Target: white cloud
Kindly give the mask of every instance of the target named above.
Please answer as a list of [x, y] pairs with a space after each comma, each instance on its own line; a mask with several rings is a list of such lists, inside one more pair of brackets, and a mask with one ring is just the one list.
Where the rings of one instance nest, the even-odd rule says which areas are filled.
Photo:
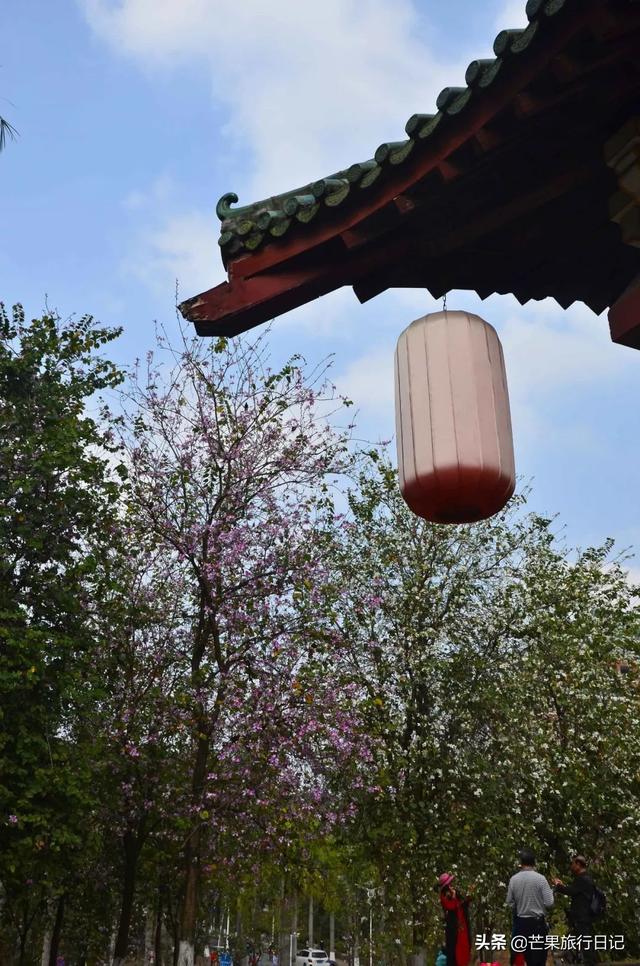
[[498, 12], [494, 22], [495, 29], [499, 31], [503, 29], [527, 27], [528, 19], [526, 15], [526, 8], [524, 0], [507, 0]]
[[124, 263], [124, 269], [145, 283], [149, 288], [165, 297], [173, 297], [176, 281], [179, 286], [178, 298], [182, 299], [212, 287], [227, 278], [221, 263], [217, 242], [218, 224], [213, 214], [205, 215], [197, 211], [178, 215], [167, 215], [156, 224], [148, 225], [140, 231]]
[[[307, 303], [279, 317], [276, 323], [278, 333], [292, 332], [300, 332], [317, 337], [330, 337], [334, 340], [350, 339], [354, 324], [354, 317], [357, 321], [359, 305], [351, 287], [342, 287], [322, 297]], [[362, 325], [362, 318], [356, 325]]]
[[164, 172], [156, 178], [146, 190], [133, 189], [122, 199], [122, 207], [128, 211], [137, 212], [166, 203], [172, 193], [173, 187], [173, 181], [171, 177]]
[[[503, 345], [514, 421], [520, 432], [532, 437], [538, 437], [549, 430], [550, 410], [555, 410], [557, 421], [563, 421], [562, 406], [557, 402], [561, 398], [574, 398], [581, 393], [593, 393], [595, 387], [603, 388], [630, 373], [635, 362], [634, 354], [611, 343], [606, 318], [596, 316], [583, 305], [577, 304], [562, 312], [551, 299], [521, 307], [512, 299], [513, 308], [498, 327]], [[574, 440], [587, 446], [594, 441], [584, 426]]]
[[387, 416], [393, 412], [394, 400], [394, 378], [393, 371], [394, 345], [379, 346], [354, 360], [337, 378], [337, 384], [340, 391], [352, 400], [358, 409], [363, 409], [371, 416]]
[[[326, 0], [321, 9], [302, 0], [97, 0], [78, 0], [93, 31], [119, 54], [130, 57], [145, 70], [175, 70], [178, 65], [199, 60], [210, 72], [213, 99], [228, 110], [228, 120], [221, 134], [226, 152], [240, 158], [232, 187], [244, 204], [297, 186], [372, 155], [380, 141], [402, 139], [405, 120], [414, 112], [431, 112], [441, 87], [462, 82], [464, 62], [450, 63], [420, 38], [420, 22], [414, 0]], [[224, 277], [215, 238], [218, 222], [171, 206], [171, 184], [161, 176], [151, 192], [131, 192], [123, 203], [128, 210], [140, 212], [134, 249], [127, 257], [134, 273], [157, 291], [178, 276], [185, 292], [202, 291]], [[292, 313], [290, 323], [321, 334], [354, 328], [347, 321], [347, 304], [357, 311], [351, 290]]]
[[627, 568], [628, 580], [632, 585], [640, 587], [640, 567], [633, 566]]
[[517, 372], [520, 390], [525, 394], [535, 391], [553, 391], [559, 388], [583, 386], [592, 382], [595, 377], [609, 378], [625, 367], [631, 353], [616, 352], [611, 343], [606, 320], [597, 317], [584, 306], [575, 306], [563, 312], [552, 299], [513, 311], [501, 326], [503, 344], [511, 371]]
[[420, 38], [418, 14], [412, 0], [326, 0], [322, 7], [296, 0], [156, 0], [79, 0], [94, 31], [114, 47], [146, 66], [168, 68], [198, 58], [209, 66], [215, 98], [230, 110], [225, 139], [247, 148], [253, 174], [235, 189], [243, 192], [241, 203], [286, 190], [372, 155], [380, 141], [402, 138], [404, 122], [414, 111], [433, 111], [435, 98], [443, 86], [462, 82], [463, 62], [447, 62]]

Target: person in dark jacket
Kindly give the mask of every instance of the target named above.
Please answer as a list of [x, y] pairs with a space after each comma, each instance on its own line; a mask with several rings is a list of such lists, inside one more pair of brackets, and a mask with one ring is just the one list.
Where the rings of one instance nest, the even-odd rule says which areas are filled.
[[593, 966], [596, 962], [596, 956], [593, 947], [593, 926], [590, 908], [594, 890], [594, 883], [587, 870], [587, 862], [584, 856], [576, 854], [571, 861], [570, 868], [573, 875], [573, 880], [569, 885], [565, 885], [560, 879], [553, 879], [553, 885], [556, 892], [571, 897], [571, 902], [567, 916], [573, 934], [588, 939], [587, 946], [582, 942], [583, 962], [588, 966]]

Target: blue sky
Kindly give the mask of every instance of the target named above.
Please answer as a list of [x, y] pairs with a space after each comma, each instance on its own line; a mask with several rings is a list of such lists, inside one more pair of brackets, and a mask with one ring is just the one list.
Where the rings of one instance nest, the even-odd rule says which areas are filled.
[[[402, 138], [405, 121], [413, 112], [430, 112], [441, 87], [462, 83], [467, 62], [489, 54], [497, 30], [523, 24], [525, 0], [325, 0], [322, 10], [308, 0], [7, 0], [0, 6], [0, 111], [21, 133], [0, 157], [0, 187], [3, 232], [0, 247], [0, 299], [22, 302], [30, 315], [41, 313], [46, 300], [63, 315], [88, 312], [125, 330], [113, 354], [127, 364], [152, 346], [154, 319], [177, 327], [174, 305], [177, 278], [180, 299], [198, 293], [225, 278], [218, 254], [215, 203], [220, 195], [233, 189], [244, 203], [296, 186], [373, 155], [380, 142]], [[521, 307], [510, 297], [493, 297], [482, 303], [473, 293], [450, 293], [447, 305], [476, 311], [495, 325], [503, 341], [511, 396], [518, 472], [533, 483], [531, 506], [541, 513], [559, 513], [569, 544], [584, 546], [612, 535], [621, 546], [640, 546], [640, 458], [636, 443], [640, 393], [640, 353], [610, 343], [606, 315], [597, 318], [580, 303], [565, 312], [550, 300]], [[393, 436], [392, 356], [398, 333], [415, 318], [440, 306], [421, 291], [388, 292], [363, 306], [345, 289], [275, 321], [271, 336], [275, 357], [301, 350], [313, 362], [334, 352], [334, 378], [358, 405], [361, 435], [374, 439]]]

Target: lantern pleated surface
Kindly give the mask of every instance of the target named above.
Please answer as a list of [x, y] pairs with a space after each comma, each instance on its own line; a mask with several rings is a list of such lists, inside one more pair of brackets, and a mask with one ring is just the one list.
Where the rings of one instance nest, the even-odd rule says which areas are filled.
[[412, 323], [399, 337], [395, 358], [396, 402], [396, 424], [400, 486], [403, 497], [413, 512], [430, 521], [442, 523], [470, 523], [489, 517], [504, 507], [514, 491], [515, 471], [509, 402], [502, 347], [493, 327], [474, 314], [456, 311], [430, 314]]

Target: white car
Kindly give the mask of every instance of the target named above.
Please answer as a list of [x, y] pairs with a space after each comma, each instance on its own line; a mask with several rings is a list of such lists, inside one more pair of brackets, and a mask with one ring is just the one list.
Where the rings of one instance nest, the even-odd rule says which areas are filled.
[[329, 966], [329, 959], [327, 954], [324, 950], [315, 948], [305, 948], [298, 951], [295, 960], [295, 966]]

